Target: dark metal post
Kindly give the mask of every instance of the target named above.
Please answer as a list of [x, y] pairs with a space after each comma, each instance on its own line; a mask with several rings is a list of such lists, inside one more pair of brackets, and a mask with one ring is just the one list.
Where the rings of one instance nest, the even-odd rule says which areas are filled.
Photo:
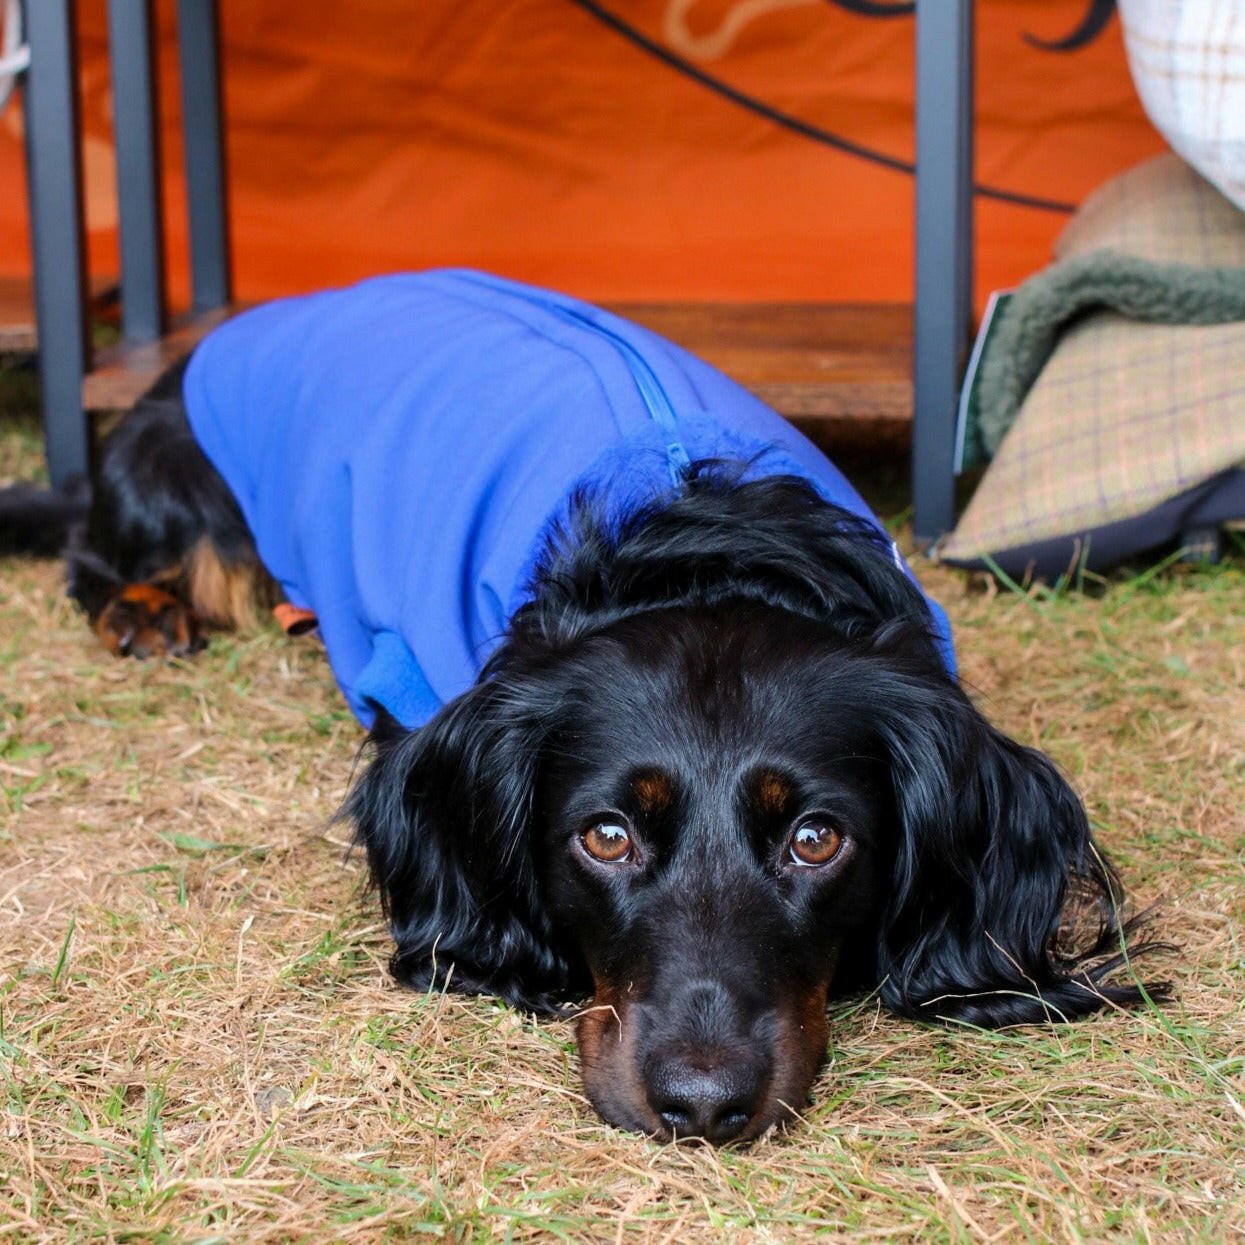
[[108, 13], [119, 207], [123, 334], [129, 341], [149, 341], [159, 339], [164, 326], [162, 240], [150, 0], [109, 0]]
[[59, 488], [88, 469], [88, 435], [82, 401], [82, 385], [89, 358], [81, 187], [77, 71], [72, 0], [26, 0], [23, 19], [32, 60], [23, 83], [38, 352], [48, 465], [52, 484]]
[[973, 251], [972, 242], [973, 0], [916, 0], [916, 262], [914, 344], [913, 483], [915, 539], [924, 543], [934, 540], [954, 524], [954, 448], [957, 393], [971, 328]]
[[215, 0], [178, 0], [178, 34], [191, 254], [193, 302], [195, 309], [204, 310], [222, 306], [230, 300], [229, 260], [225, 205], [217, 10]]

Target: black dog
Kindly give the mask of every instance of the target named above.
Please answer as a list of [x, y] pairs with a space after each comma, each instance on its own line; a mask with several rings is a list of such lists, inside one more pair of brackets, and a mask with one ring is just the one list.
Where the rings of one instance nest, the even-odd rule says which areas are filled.
[[675, 503], [638, 514], [616, 535], [598, 530], [589, 511], [542, 565], [535, 600], [519, 614], [476, 688], [416, 734], [378, 724], [375, 759], [345, 805], [366, 845], [398, 946], [393, 971], [412, 985], [498, 994], [527, 1009], [551, 1010], [568, 995], [593, 994], [578, 1026], [586, 1088], [605, 1120], [644, 1132], [721, 1140], [753, 1138], [798, 1110], [824, 1057], [828, 990], [877, 987], [886, 1006], [907, 1017], [988, 1027], [1070, 1019], [1142, 997], [1135, 986], [1102, 983], [1121, 962], [1120, 887], [1090, 833], [1081, 804], [1046, 757], [996, 732], [948, 677], [924, 624], [919, 594], [857, 520], [827, 508], [804, 483], [783, 478], [738, 484], [707, 468], [693, 474]]
[[[806, 481], [787, 475], [750, 480], [729, 464], [696, 463], [672, 496], [607, 523], [586, 494], [550, 539], [529, 594], [475, 685], [416, 731], [379, 712], [372, 735], [375, 756], [345, 802], [393, 929], [395, 976], [412, 987], [492, 994], [539, 1013], [591, 996], [578, 1025], [586, 1092], [605, 1121], [661, 1137], [750, 1140], [799, 1111], [826, 1053], [826, 1000], [831, 990], [876, 989], [888, 1008], [907, 1017], [988, 1027], [1069, 1019], [1144, 997], [1137, 986], [1104, 981], [1125, 959], [1120, 886], [1091, 835], [1081, 803], [1045, 757], [992, 729], [949, 675], [931, 633], [926, 603], [871, 524], [822, 500]], [[172, 376], [106, 439], [91, 503], [12, 490], [0, 500], [7, 545], [45, 546], [71, 533], [70, 591], [116, 654], [190, 653], [202, 645], [202, 626], [240, 626], [275, 595], [238, 504], [193, 437]]]

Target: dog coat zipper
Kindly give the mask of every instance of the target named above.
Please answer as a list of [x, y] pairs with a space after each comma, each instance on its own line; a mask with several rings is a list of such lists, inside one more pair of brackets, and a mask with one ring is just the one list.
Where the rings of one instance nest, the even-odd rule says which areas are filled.
[[679, 437], [677, 417], [670, 399], [653, 369], [640, 352], [622, 336], [569, 308], [553, 307], [558, 315], [607, 339], [620, 354], [632, 377], [647, 411], [666, 437], [667, 443], [665, 449], [668, 469], [672, 483], [677, 486], [683, 482], [691, 457]]

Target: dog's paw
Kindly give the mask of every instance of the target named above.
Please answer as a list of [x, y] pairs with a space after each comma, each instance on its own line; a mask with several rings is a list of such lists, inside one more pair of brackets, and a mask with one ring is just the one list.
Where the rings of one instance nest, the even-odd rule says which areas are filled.
[[125, 586], [107, 605], [95, 622], [95, 629], [104, 646], [116, 656], [137, 658], [186, 656], [200, 651], [207, 644], [198, 620], [188, 605], [172, 595], [150, 584], [131, 584]]

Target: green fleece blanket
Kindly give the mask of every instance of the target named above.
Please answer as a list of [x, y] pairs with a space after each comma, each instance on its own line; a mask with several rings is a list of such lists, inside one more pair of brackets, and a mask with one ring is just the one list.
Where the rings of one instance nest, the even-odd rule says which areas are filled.
[[1245, 320], [1245, 268], [1202, 269], [1186, 264], [1157, 264], [1112, 250], [1101, 250], [1059, 262], [1016, 289], [991, 337], [981, 363], [977, 401], [981, 447], [993, 457], [1065, 328], [1087, 310], [1112, 310], [1131, 319], [1151, 323], [1187, 325], [1221, 324]]

